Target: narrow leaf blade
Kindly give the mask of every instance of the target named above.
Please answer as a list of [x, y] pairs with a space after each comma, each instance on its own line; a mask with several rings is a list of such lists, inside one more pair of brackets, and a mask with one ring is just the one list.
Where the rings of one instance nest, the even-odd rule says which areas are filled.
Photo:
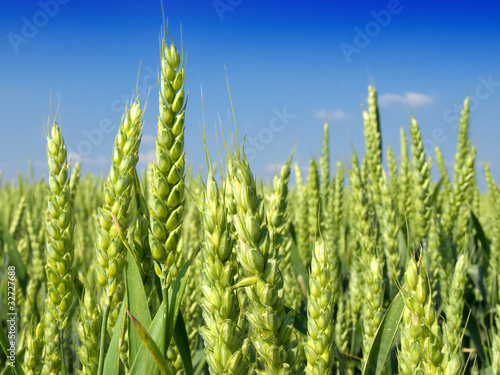
[[124, 320], [125, 306], [127, 298], [126, 296], [119, 312], [118, 318], [114, 327], [112, 337], [109, 345], [104, 362], [104, 373], [107, 375], [118, 375], [120, 366], [120, 339], [122, 331], [123, 330], [125, 321]]
[[129, 317], [140, 337], [147, 348], [153, 359], [160, 369], [163, 375], [173, 375], [173, 370], [165, 358], [159, 347], [158, 347], [153, 339], [142, 325], [130, 312], [131, 311], [126, 310]]
[[[300, 332], [306, 335], [307, 335], [307, 317], [297, 311], [293, 311], [295, 312], [294, 319], [294, 328], [298, 330]], [[285, 313], [287, 314], [292, 310], [289, 306], [285, 306]]]
[[[146, 346], [142, 343], [139, 355], [135, 359], [130, 370], [129, 375], [144, 375], [142, 374], [154, 375], [159, 372], [158, 367], [151, 356], [146, 355]], [[155, 340], [160, 350], [164, 353], [165, 349], [164, 343], [161, 339], [162, 332], [165, 332], [163, 326], [166, 322], [166, 307], [165, 302], [162, 302], [159, 309], [154, 318], [148, 330], [149, 335]]]
[[[127, 256], [126, 273], [126, 285], [128, 300], [128, 309], [144, 327], [149, 327], [151, 323], [151, 316], [149, 311], [147, 299], [141, 275], [139, 269], [130, 251]], [[133, 363], [140, 350], [142, 342], [141, 338], [136, 330], [130, 330], [130, 353], [131, 363]]]
[[390, 351], [400, 323], [405, 305], [403, 296], [400, 291], [396, 296], [389, 307], [378, 329], [369, 353], [368, 359], [364, 370], [363, 375], [380, 375], [383, 373], [385, 363]]
[[309, 293], [309, 274], [300, 256], [296, 243], [293, 240], [291, 243], [290, 250], [291, 252], [290, 257], [292, 268], [297, 279], [302, 281], [301, 286], [306, 289], [307, 293]]
[[491, 252], [490, 247], [490, 241], [485, 234], [485, 233], [479, 220], [472, 210], [470, 210], [470, 212], [474, 228], [475, 228], [478, 240], [480, 241], [483, 249], [486, 253], [489, 256]]
[[174, 329], [179, 309], [184, 296], [191, 264], [198, 253], [201, 245], [198, 245], [191, 258], [185, 263], [172, 283], [168, 291], [168, 303], [166, 341], [167, 348], [173, 336]]
[[185, 323], [181, 312], [179, 312], [175, 327], [174, 334], [174, 338], [178, 352], [181, 357], [186, 375], [194, 375], [193, 364], [192, 364], [190, 347], [189, 346], [189, 341], [185, 327]]
[[469, 317], [469, 322], [467, 325], [466, 330], [474, 345], [481, 360], [486, 363], [490, 363], [486, 355], [486, 351], [481, 336], [480, 326], [473, 311], [472, 311]]

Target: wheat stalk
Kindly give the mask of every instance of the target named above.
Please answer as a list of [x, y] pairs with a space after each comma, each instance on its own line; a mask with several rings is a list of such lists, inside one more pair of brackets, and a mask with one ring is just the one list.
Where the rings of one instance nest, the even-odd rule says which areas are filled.
[[234, 223], [239, 238], [238, 259], [241, 266], [252, 285], [246, 288], [250, 306], [246, 312], [246, 316], [252, 328], [250, 336], [260, 359], [264, 365], [264, 373], [273, 374], [280, 372], [291, 373], [295, 368], [297, 360], [296, 342], [292, 336], [294, 317], [293, 311], [286, 313], [284, 307], [283, 282], [276, 255], [276, 250], [270, 241], [268, 229], [265, 219], [265, 210], [262, 196], [258, 195], [254, 177], [251, 173], [247, 159], [243, 156], [241, 160], [235, 160], [230, 164], [229, 175], [236, 205], [236, 215], [234, 215]]

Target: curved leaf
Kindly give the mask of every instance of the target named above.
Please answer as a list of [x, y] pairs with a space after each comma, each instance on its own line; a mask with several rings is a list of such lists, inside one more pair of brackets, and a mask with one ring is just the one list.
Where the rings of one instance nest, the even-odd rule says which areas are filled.
[[[307, 317], [299, 312], [297, 311], [293, 311], [295, 312], [294, 319], [294, 328], [305, 335], [307, 335]], [[285, 306], [285, 313], [288, 314], [292, 309], [291, 307]]]
[[483, 249], [486, 253], [489, 256], [491, 252], [490, 247], [490, 241], [485, 234], [485, 233], [479, 220], [472, 210], [470, 210], [470, 212], [474, 228], [475, 228], [477, 237], [482, 246]]
[[[147, 299], [140, 271], [134, 258], [129, 251], [127, 256], [126, 271], [126, 287], [128, 299], [128, 309], [144, 327], [149, 327], [151, 323], [151, 316], [149, 311]], [[140, 350], [142, 342], [141, 338], [136, 330], [131, 330], [129, 339], [130, 341], [130, 362], [133, 363]]]
[[168, 291], [168, 308], [167, 315], [166, 338], [166, 349], [168, 346], [171, 341], [176, 323], [178, 313], [185, 291], [187, 283], [187, 280], [192, 262], [199, 252], [201, 246], [199, 244], [193, 253], [192, 257], [185, 263], [172, 283]]
[[194, 373], [193, 366], [191, 358], [191, 353], [189, 345], [189, 340], [187, 334], [183, 317], [180, 311], [179, 312], [174, 332], [174, 338], [176, 346], [183, 363], [184, 368], [184, 372], [188, 375], [193, 375]]
[[153, 339], [139, 321], [126, 309], [125, 309], [137, 332], [154, 360], [160, 369], [163, 375], [173, 375], [174, 372], [172, 367], [167, 361], [164, 356], [162, 352]]
[[[141, 346], [139, 354], [136, 357], [129, 372], [129, 375], [144, 375], [142, 374], [155, 375], [159, 371], [152, 357], [146, 355], [146, 348], [143, 342]], [[164, 330], [163, 326], [166, 321], [166, 306], [165, 302], [162, 302], [148, 330], [149, 335], [151, 336], [158, 345], [161, 351], [165, 352], [164, 342], [160, 339]]]
[[127, 297], [125, 297], [119, 312], [118, 318], [114, 327], [112, 337], [107, 350], [106, 356], [104, 362], [104, 374], [109, 375], [120, 374], [120, 350], [121, 342], [120, 338], [125, 324], [124, 307], [127, 302]]
[[[147, 332], [158, 347], [161, 353], [165, 353], [172, 339], [176, 322], [177, 316], [184, 294], [187, 282], [187, 278], [192, 261], [199, 251], [200, 245], [197, 248], [194, 252], [192, 258], [187, 261], [181, 269], [176, 277], [173, 281], [168, 291], [168, 307], [166, 303], [167, 301], [163, 301]], [[143, 356], [145, 347], [143, 342], [139, 354], [136, 358], [129, 373], [131, 375], [156, 374], [158, 370], [151, 356]]]
[[290, 252], [291, 250], [290, 258], [291, 264], [295, 275], [297, 279], [306, 298], [309, 291], [309, 274], [306, 267], [303, 262], [298, 251], [297, 245], [296, 245], [295, 241], [291, 241]]
[[369, 353], [368, 359], [363, 372], [363, 375], [379, 375], [383, 372], [386, 360], [392, 347], [392, 344], [397, 333], [400, 322], [402, 318], [403, 312], [405, 306], [403, 297], [401, 293], [398, 293], [389, 307], [378, 329]]

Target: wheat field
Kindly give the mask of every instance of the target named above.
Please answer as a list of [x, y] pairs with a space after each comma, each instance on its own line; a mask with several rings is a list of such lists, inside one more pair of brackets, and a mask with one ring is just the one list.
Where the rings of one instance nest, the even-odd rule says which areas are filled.
[[[383, 145], [376, 90], [370, 85], [363, 115], [365, 150], [353, 150], [350, 163], [331, 162], [329, 125], [325, 122], [323, 146], [319, 160], [312, 159], [304, 176], [292, 153], [269, 185], [253, 173], [240, 139], [228, 140], [220, 133], [220, 155], [206, 154], [206, 167], [201, 178], [186, 162], [184, 144], [185, 112], [190, 110], [184, 88], [186, 73], [185, 60], [172, 41], [162, 38], [162, 45], [155, 161], [140, 171], [137, 166], [146, 103], [137, 98], [126, 107], [110, 156], [111, 166], [108, 176], [81, 175], [80, 164], [68, 160], [63, 126], [54, 117], [49, 120], [47, 136], [47, 179], [20, 175], [16, 182], [1, 181], [0, 195], [0, 268], [1, 374], [270, 374], [500, 374], [500, 191], [487, 166], [476, 163], [476, 149], [469, 139], [469, 99], [463, 101], [454, 166], [447, 169], [439, 148], [427, 155], [416, 117], [400, 131], [400, 145]], [[440, 171], [439, 181], [431, 178], [432, 163]], [[486, 181], [489, 190], [480, 193], [479, 182]], [[288, 183], [294, 174], [296, 184]]]

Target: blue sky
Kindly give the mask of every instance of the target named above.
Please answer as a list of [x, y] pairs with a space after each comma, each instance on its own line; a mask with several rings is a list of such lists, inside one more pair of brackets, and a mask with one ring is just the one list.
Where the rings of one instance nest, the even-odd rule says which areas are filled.
[[[173, 1], [165, 0], [164, 5], [173, 39], [180, 47], [180, 24], [187, 63], [186, 89], [190, 92], [186, 118], [186, 157], [195, 169], [205, 164], [200, 129], [202, 118], [200, 86], [203, 90], [208, 143], [211, 152], [216, 153], [215, 125], [220, 115], [224, 129], [229, 133], [229, 103], [224, 70], [226, 65], [240, 134], [246, 132], [252, 168], [257, 175], [272, 176], [276, 164], [284, 161], [295, 143], [295, 159], [306, 169], [309, 157], [320, 155], [325, 112], [329, 115], [332, 160], [350, 161], [351, 144], [362, 154], [364, 147], [361, 112], [369, 84], [375, 84], [379, 94], [384, 145], [390, 145], [399, 156], [399, 126], [408, 129], [410, 112], [417, 116], [428, 151], [433, 155], [435, 144], [441, 148], [450, 166], [455, 152], [457, 113], [466, 94], [471, 95], [471, 139], [478, 148], [478, 167], [488, 160], [496, 180], [500, 182], [500, 123], [500, 42], [499, 3], [492, 1], [461, 1], [437, 2], [409, 0], [374, 1], [274, 2], [242, 0]], [[157, 71], [159, 64], [159, 38], [162, 22], [160, 1], [27, 0], [2, 3], [0, 15], [0, 106], [1, 110], [0, 165], [4, 180], [13, 178], [18, 171], [27, 172], [27, 160], [32, 158], [37, 176], [46, 173], [44, 128], [52, 110], [59, 104], [60, 123], [72, 159], [82, 158], [84, 172], [107, 173], [114, 139], [125, 104], [134, 92], [139, 71], [139, 89], [143, 103], [150, 87], [141, 152], [141, 168], [153, 155], [157, 113]], [[484, 176], [480, 173], [480, 182], [484, 187]]]

